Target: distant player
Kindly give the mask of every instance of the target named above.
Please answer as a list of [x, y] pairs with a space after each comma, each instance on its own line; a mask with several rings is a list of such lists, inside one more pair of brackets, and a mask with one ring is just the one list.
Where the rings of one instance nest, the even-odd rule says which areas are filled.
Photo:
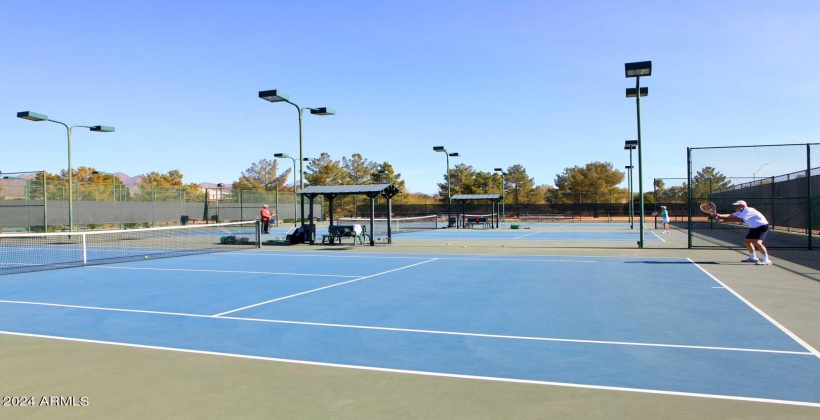
[[269, 226], [271, 221], [272, 215], [269, 209], [269, 205], [264, 205], [260, 211], [261, 225], [262, 234], [269, 234]]
[[[757, 265], [772, 265], [771, 259], [769, 259], [767, 250], [763, 243], [769, 232], [769, 223], [765, 216], [760, 212], [752, 207], [748, 207], [746, 201], [740, 200], [732, 204], [735, 208], [735, 212], [731, 214], [715, 214], [719, 222], [725, 221], [734, 222], [743, 222], [751, 228], [743, 242], [749, 252], [749, 257], [741, 262], [753, 262]], [[759, 249], [761, 253], [761, 259], [756, 258], [755, 249]]]
[[669, 214], [666, 206], [660, 206], [661, 211], [660, 214], [662, 221], [664, 229], [662, 233], [667, 234], [669, 233]]

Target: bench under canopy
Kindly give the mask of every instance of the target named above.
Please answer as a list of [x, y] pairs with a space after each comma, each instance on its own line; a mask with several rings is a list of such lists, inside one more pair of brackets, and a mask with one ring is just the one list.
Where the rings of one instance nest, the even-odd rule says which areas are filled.
[[[329, 207], [330, 226], [334, 225], [334, 208], [333, 201], [337, 196], [356, 195], [366, 195], [370, 200], [370, 210], [369, 241], [371, 246], [375, 246], [374, 231], [375, 207], [375, 199], [380, 196], [386, 199], [388, 208], [387, 215], [387, 243], [392, 243], [392, 235], [390, 227], [390, 222], [392, 210], [392, 198], [402, 191], [394, 184], [366, 184], [362, 185], [309, 186], [305, 188], [297, 193], [307, 197], [310, 201], [310, 211], [309, 220], [313, 220], [313, 201], [317, 196], [322, 196], [328, 201]], [[315, 237], [311, 237], [310, 244], [313, 245], [315, 241]]]

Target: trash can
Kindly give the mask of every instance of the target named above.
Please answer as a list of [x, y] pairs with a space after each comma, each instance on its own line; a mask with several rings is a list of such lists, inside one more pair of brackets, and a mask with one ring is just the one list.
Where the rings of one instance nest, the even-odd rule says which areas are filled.
[[189, 220], [189, 216], [187, 215], [181, 215], [180, 218], [180, 225], [187, 225]]

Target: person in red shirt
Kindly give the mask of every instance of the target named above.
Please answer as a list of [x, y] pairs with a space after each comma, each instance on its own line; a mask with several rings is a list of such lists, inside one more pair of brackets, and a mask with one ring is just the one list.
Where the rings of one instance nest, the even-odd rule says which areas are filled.
[[269, 234], [269, 227], [272, 215], [269, 209], [269, 205], [263, 205], [263, 206], [260, 212], [262, 225], [262, 234]]

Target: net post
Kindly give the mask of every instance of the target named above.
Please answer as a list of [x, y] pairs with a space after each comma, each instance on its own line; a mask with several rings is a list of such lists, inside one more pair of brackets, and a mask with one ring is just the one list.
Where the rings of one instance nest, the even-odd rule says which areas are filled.
[[83, 266], [87, 265], [87, 235], [83, 234], [81, 234], [81, 238], [82, 260], [82, 264]]
[[262, 223], [261, 220], [256, 220], [255, 239], [256, 237], [256, 249], [261, 248], [261, 227]]

